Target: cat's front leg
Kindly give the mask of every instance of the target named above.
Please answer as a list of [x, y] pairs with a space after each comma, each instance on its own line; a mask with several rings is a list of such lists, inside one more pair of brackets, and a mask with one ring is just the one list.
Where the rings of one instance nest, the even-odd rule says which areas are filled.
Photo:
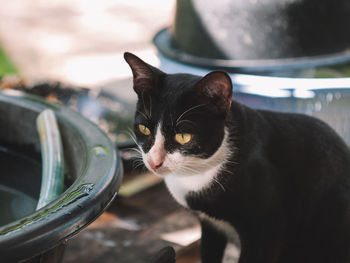
[[202, 263], [221, 263], [223, 256], [225, 248], [226, 248], [227, 240], [226, 236], [214, 227], [209, 221], [201, 220], [202, 235], [201, 240], [201, 257]]

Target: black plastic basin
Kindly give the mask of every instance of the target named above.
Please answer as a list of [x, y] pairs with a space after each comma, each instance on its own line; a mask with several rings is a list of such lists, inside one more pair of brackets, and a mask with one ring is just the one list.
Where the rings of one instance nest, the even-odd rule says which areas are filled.
[[[12, 95], [0, 93], [0, 166], [2, 170], [0, 177], [0, 197], [4, 202], [0, 203], [0, 214], [4, 215], [0, 221], [0, 262], [60, 262], [67, 241], [99, 216], [107, 207], [116, 195], [122, 179], [122, 168], [120, 159], [111, 142], [100, 129], [77, 113], [60, 106], [51, 104], [39, 98], [19, 93]], [[65, 163], [65, 190], [57, 199], [38, 211], [34, 211], [39, 194], [41, 181], [41, 163], [39, 138], [36, 128], [36, 118], [41, 111], [48, 108], [52, 109], [56, 114], [63, 143]]]

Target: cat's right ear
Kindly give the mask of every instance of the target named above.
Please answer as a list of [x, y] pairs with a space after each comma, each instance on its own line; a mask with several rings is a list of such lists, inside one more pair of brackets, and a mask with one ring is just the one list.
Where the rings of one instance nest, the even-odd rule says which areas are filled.
[[149, 90], [156, 85], [156, 69], [142, 60], [134, 54], [127, 52], [124, 53], [124, 58], [129, 65], [132, 71], [133, 77], [134, 89], [137, 94], [141, 94], [141, 93]]
[[195, 88], [199, 93], [200, 95], [205, 97], [209, 99], [216, 109], [221, 112], [225, 112], [229, 110], [232, 100], [232, 82], [230, 76], [226, 72], [220, 71], [214, 71], [209, 73], [205, 76], [196, 84]]

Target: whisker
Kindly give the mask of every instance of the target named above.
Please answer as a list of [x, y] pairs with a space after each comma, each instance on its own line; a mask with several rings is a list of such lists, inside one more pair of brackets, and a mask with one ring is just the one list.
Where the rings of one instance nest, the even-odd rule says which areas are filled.
[[137, 153], [137, 157], [140, 157], [141, 159], [142, 155], [142, 151], [138, 149], [134, 148], [129, 150], [132, 151], [133, 151]]
[[[200, 166], [201, 168], [213, 168], [213, 163], [217, 163], [214, 161], [210, 162], [202, 163], [201, 161]], [[198, 165], [198, 161], [193, 160], [195, 161], [193, 161], [189, 160], [185, 162], [187, 163], [185, 164], [190, 165]], [[201, 169], [201, 170], [202, 171], [204, 169]]]
[[133, 130], [129, 127], [128, 127], [127, 131], [130, 136], [135, 137], [136, 137], [136, 136]]
[[188, 171], [199, 172], [195, 169], [187, 166], [183, 166], [182, 168]]
[[226, 160], [225, 163], [226, 165], [226, 163], [229, 164], [237, 165], [239, 163], [235, 161]]
[[204, 106], [204, 104], [201, 104], [194, 106], [190, 108], [181, 114], [176, 121], [177, 124], [179, 120], [181, 120], [182, 117], [186, 114], [192, 110], [193, 110], [199, 107]]
[[143, 164], [143, 161], [140, 159], [136, 158], [132, 161], [135, 163], [139, 164]]
[[130, 138], [134, 141], [137, 146], [139, 146], [136, 140], [136, 137], [131, 134], [129, 134]]
[[136, 155], [133, 159], [133, 162], [142, 162], [143, 164], [143, 159], [141, 155], [137, 156]]
[[150, 118], [145, 114], [140, 111], [137, 110], [138, 113], [142, 115], [145, 119], [149, 120]]
[[214, 182], [215, 182], [224, 190], [222, 191], [226, 191], [226, 190], [222, 184], [214, 177], [213, 178]]
[[141, 157], [142, 155], [142, 151], [139, 149], [134, 147], [130, 147], [128, 148], [123, 148], [123, 151], [134, 151], [139, 154], [140, 154]]
[[184, 167], [181, 167], [181, 170], [190, 174], [191, 175], [197, 174], [201, 172], [197, 170], [186, 166], [182, 166]]
[[130, 137], [136, 140], [136, 136], [134, 132], [131, 128], [128, 128], [127, 133]]
[[176, 123], [176, 127], [177, 126], [181, 124], [179, 123], [186, 122], [193, 124], [195, 127], [196, 125], [196, 123], [192, 121], [188, 120], [180, 120], [180, 121]]
[[[138, 148], [138, 150], [142, 156], [143, 151], [142, 148], [138, 143], [136, 139], [136, 137], [133, 131], [129, 128], [128, 131], [128, 133], [130, 137], [134, 142]], [[137, 149], [135, 148], [134, 148], [135, 150]]]
[[135, 163], [137, 164], [133, 163], [133, 169], [137, 169], [137, 168], [145, 166], [144, 165], [144, 163], [143, 162], [137, 163]]

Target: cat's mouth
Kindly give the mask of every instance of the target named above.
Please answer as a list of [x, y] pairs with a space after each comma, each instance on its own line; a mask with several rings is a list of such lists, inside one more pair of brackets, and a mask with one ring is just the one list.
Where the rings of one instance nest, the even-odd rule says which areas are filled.
[[149, 163], [144, 159], [143, 161], [148, 170], [153, 173], [157, 176], [161, 178], [163, 178], [167, 176], [168, 174], [172, 173], [172, 170], [168, 167], [165, 165], [163, 165], [159, 167], [151, 167]]
[[156, 169], [149, 169], [157, 176], [163, 178], [167, 176], [167, 175], [171, 173], [171, 170], [169, 168], [165, 167], [161, 166], [163, 167], [160, 167]]
[[150, 156], [147, 154], [143, 154], [143, 162], [149, 171], [150, 171], [160, 178], [164, 178], [165, 177], [173, 172], [171, 165], [169, 165], [169, 161], [165, 156], [162, 158], [154, 158], [158, 156]]

